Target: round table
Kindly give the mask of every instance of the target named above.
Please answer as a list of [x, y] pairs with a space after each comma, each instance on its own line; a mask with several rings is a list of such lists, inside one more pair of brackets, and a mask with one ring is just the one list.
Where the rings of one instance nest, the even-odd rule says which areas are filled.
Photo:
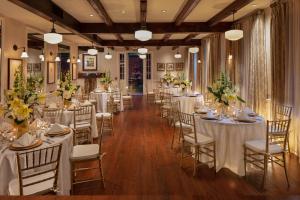
[[[227, 168], [238, 175], [243, 176], [244, 174], [244, 150], [243, 146], [245, 142], [249, 140], [264, 139], [266, 138], [266, 125], [264, 119], [260, 117], [257, 117], [257, 121], [254, 123], [244, 123], [235, 121], [231, 118], [227, 118], [220, 121], [218, 120], [207, 120], [201, 119], [201, 115], [195, 115], [195, 122], [196, 132], [214, 138], [216, 145], [216, 159], [217, 171], [223, 168]], [[204, 156], [201, 159], [205, 160]]]
[[[58, 179], [58, 186], [59, 190], [58, 195], [68, 195], [71, 188], [70, 175], [70, 165], [69, 158], [73, 148], [73, 132], [72, 132], [64, 136], [56, 137], [49, 139], [43, 135], [41, 135], [41, 139], [44, 141], [42, 145], [36, 148], [35, 149], [46, 148], [46, 147], [62, 143], [62, 148], [59, 168]], [[0, 178], [1, 176], [0, 185], [0, 195], [8, 195], [8, 186], [10, 181], [18, 177], [18, 173], [16, 155], [16, 151], [12, 151], [8, 149], [0, 154]], [[29, 151], [33, 150], [33, 149], [29, 150]]]
[[[107, 112], [107, 103], [111, 94], [112, 93], [106, 92], [95, 92], [95, 91], [90, 93], [91, 97], [91, 98], [96, 99], [97, 103], [97, 106], [96, 111], [99, 112], [103, 112], [101, 113]], [[124, 111], [123, 101], [122, 94], [121, 94], [120, 111]]]
[[203, 104], [204, 101], [203, 96], [204, 95], [200, 95], [196, 96], [174, 96], [173, 99], [174, 101], [178, 101], [180, 102], [181, 112], [187, 113], [191, 114], [194, 113], [194, 107], [196, 103]]

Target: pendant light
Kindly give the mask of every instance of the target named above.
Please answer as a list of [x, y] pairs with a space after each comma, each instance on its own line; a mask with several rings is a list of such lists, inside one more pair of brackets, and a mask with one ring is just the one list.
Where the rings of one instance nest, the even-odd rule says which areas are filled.
[[21, 54], [21, 58], [28, 58], [29, 57], [25, 49], [25, 48], [24, 46], [23, 52]]
[[44, 57], [44, 51], [42, 49], [42, 53], [39, 55], [39, 59], [42, 61], [40, 62], [43, 62], [45, 58]]
[[97, 55], [98, 51], [95, 47], [92, 41], [92, 47], [89, 49], [88, 49], [87, 53], [90, 55]]
[[199, 48], [197, 47], [191, 47], [190, 49], [189, 47], [189, 52], [192, 53], [198, 53], [199, 52]]
[[112, 59], [112, 56], [108, 51], [106, 55], [105, 53], [105, 59], [109, 59], [107, 60]]
[[68, 58], [67, 61], [67, 63], [70, 63], [70, 58]]
[[148, 41], [148, 40], [152, 39], [152, 32], [148, 30], [147, 31], [145, 26], [142, 26], [140, 30], [135, 31], [135, 38], [140, 41]]
[[143, 47], [142, 48], [138, 48], [138, 53], [141, 54], [147, 54], [148, 53], [148, 49]]
[[[228, 40], [232, 41], [236, 41], [242, 38], [243, 38], [243, 30], [237, 29], [231, 29], [233, 30], [226, 31], [225, 34], [225, 38]], [[233, 12], [233, 23], [234, 21], [234, 13], [236, 12]]]
[[141, 59], [146, 59], [146, 54], [140, 54], [139, 57]]
[[55, 59], [56, 62], [60, 62], [61, 60], [59, 56], [57, 55]]
[[78, 63], [82, 62], [81, 61], [78, 55], [77, 62]]
[[61, 42], [62, 42], [63, 38], [61, 34], [56, 33], [54, 26], [54, 20], [52, 20], [52, 28], [51, 32], [47, 33], [44, 34], [44, 41], [51, 44], [57, 44]]
[[182, 56], [179, 52], [178, 50], [174, 56], [176, 59], [180, 59]]

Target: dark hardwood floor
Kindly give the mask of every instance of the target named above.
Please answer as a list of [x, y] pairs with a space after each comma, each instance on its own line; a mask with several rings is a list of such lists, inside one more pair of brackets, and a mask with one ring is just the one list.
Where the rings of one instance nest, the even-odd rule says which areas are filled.
[[[212, 199], [300, 199], [300, 167], [298, 158], [293, 155], [288, 155], [288, 170], [291, 186], [287, 188], [283, 169], [276, 166], [270, 165], [266, 187], [266, 191], [262, 192], [258, 189], [262, 177], [260, 171], [255, 171], [249, 175], [247, 181], [242, 177], [237, 176], [227, 169], [223, 169], [215, 175], [212, 169], [205, 166], [200, 167], [196, 177], [192, 177], [192, 159], [185, 162], [184, 169], [180, 168], [178, 149], [172, 150], [170, 144], [172, 133], [172, 129], [168, 127], [167, 123], [158, 116], [158, 110], [154, 109], [155, 105], [146, 104], [145, 98], [135, 96], [134, 100], [135, 108], [116, 115], [114, 121], [115, 125], [114, 136], [106, 135], [103, 140], [103, 149], [107, 154], [103, 161], [106, 189], [101, 189], [100, 182], [87, 183], [75, 186], [75, 195], [100, 195], [98, 196], [46, 197], [46, 199], [106, 199]], [[78, 177], [97, 176], [97, 170], [95, 173], [83, 174], [78, 174]], [[97, 163], [89, 163], [92, 165]]]

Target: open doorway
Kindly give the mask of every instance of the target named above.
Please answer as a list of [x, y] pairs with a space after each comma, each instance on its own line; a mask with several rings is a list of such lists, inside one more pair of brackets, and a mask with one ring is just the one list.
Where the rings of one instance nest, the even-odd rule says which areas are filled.
[[128, 69], [129, 70], [128, 75], [128, 81], [129, 89], [133, 95], [143, 95], [143, 60], [138, 57], [140, 56], [136, 53], [128, 53], [128, 58], [129, 62]]

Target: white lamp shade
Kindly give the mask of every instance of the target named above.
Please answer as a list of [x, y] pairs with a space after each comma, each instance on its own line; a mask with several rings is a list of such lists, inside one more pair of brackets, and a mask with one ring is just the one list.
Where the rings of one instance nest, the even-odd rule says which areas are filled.
[[148, 53], [148, 49], [143, 47], [144, 48], [138, 48], [138, 53], [141, 54], [147, 54]]
[[146, 55], [144, 54], [142, 54], [138, 56], [140, 57], [138, 58], [142, 59], [146, 59]]
[[90, 55], [96, 55], [98, 52], [98, 50], [94, 48], [90, 48], [92, 49], [88, 49], [87, 53]]
[[51, 44], [57, 44], [61, 42], [62, 42], [63, 38], [62, 35], [54, 32], [52, 32], [44, 34], [44, 41]]
[[40, 60], [43, 61], [44, 61], [44, 55], [42, 54], [40, 55], [39, 56]]
[[28, 58], [29, 57], [26, 51], [23, 51], [21, 55], [21, 58]]
[[191, 47], [190, 49], [189, 47], [189, 52], [192, 53], [198, 53], [199, 52], [199, 48], [197, 47]]
[[152, 32], [147, 30], [137, 30], [139, 31], [135, 31], [135, 38], [138, 40], [143, 41], [147, 41], [151, 39], [152, 39]]
[[197, 62], [197, 63], [201, 63], [201, 62], [200, 58]]
[[105, 55], [105, 59], [109, 59], [107, 60], [112, 59], [112, 55], [108, 53], [106, 54]]
[[178, 51], [174, 56], [175, 58], [180, 59], [182, 56]]
[[44, 62], [44, 56], [40, 58], [41, 62]]
[[81, 61], [79, 57], [77, 60], [77, 63], [80, 63]]
[[235, 41], [240, 39], [243, 38], [243, 30], [235, 29], [227, 31], [225, 33], [225, 38], [232, 41]]
[[58, 55], [55, 59], [56, 62], [60, 62], [61, 60], [59, 56]]
[[70, 59], [67, 59], [67, 63], [70, 63]]

